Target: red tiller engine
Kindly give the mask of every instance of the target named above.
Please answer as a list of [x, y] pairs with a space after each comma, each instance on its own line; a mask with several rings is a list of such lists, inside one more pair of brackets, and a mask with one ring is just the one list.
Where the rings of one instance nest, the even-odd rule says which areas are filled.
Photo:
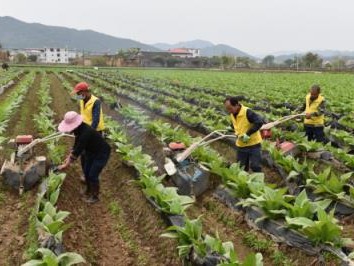
[[30, 144], [33, 140], [33, 136], [31, 135], [18, 135], [15, 140], [15, 143], [18, 145], [25, 145]]
[[262, 129], [260, 130], [262, 139], [269, 139], [273, 136], [272, 135], [271, 129]]

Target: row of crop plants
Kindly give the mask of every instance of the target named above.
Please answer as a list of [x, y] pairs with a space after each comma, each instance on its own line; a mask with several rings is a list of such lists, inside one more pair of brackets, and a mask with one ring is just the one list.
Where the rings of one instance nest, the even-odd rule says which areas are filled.
[[[108, 75], [104, 72], [99, 74], [114, 84], [120, 87], [134, 88], [135, 86], [146, 89], [146, 90], [156, 92], [160, 94], [161, 99], [163, 99], [161, 93], [167, 96], [180, 99], [197, 106], [202, 107], [205, 112], [211, 112], [217, 114], [224, 113], [222, 103], [225, 98], [228, 94], [219, 94], [215, 95], [216, 91], [210, 93], [187, 87], [176, 86], [172, 84], [167, 84], [160, 80], [130, 80], [119, 72], [114, 75], [112, 73]], [[263, 111], [262, 115], [264, 115], [268, 120], [272, 121], [277, 119], [281, 116], [288, 115], [298, 107], [285, 102], [281, 104], [275, 104], [272, 107], [272, 102], [256, 99], [243, 99], [246, 100], [249, 107], [254, 107], [255, 110]], [[351, 134], [343, 130], [335, 130], [328, 132], [343, 146], [353, 146], [354, 138]], [[350, 106], [348, 104], [339, 111], [344, 115], [348, 113]], [[98, 77], [98, 74], [94, 72], [89, 72], [90, 76], [81, 72], [84, 75], [89, 79], [91, 74], [93, 76]], [[300, 130], [301, 126], [297, 125]]]
[[[155, 163], [149, 155], [143, 153], [141, 146], [137, 147], [129, 143], [129, 138], [122, 127], [115, 121], [106, 117], [105, 121], [108, 132], [108, 138], [113, 142], [116, 147], [116, 151], [122, 155], [122, 159], [130, 166], [134, 167], [138, 174], [138, 183], [147, 199], [165, 218], [170, 226], [162, 236], [176, 239], [179, 244], [178, 249], [178, 253], [182, 260], [186, 262], [190, 262], [200, 266], [204, 263], [213, 263], [210, 265], [243, 265], [245, 266], [262, 265], [262, 254], [250, 254], [243, 262], [239, 260], [236, 253], [232, 242], [224, 242], [219, 238], [217, 232], [215, 236], [208, 235], [204, 235], [200, 218], [191, 220], [186, 216], [185, 211], [194, 201], [192, 197], [178, 195], [176, 187], [166, 187], [163, 183], [164, 176], [157, 176]], [[109, 101], [111, 98], [106, 94], [105, 102]], [[71, 90], [70, 86], [66, 86], [67, 91]]]
[[[303, 213], [301, 217], [296, 217], [286, 216], [286, 221], [289, 223], [297, 223], [301, 220], [305, 220], [305, 217], [307, 222], [313, 219], [317, 215], [319, 220], [313, 222], [312, 226], [316, 228], [316, 224], [320, 224], [327, 220], [328, 224], [326, 226], [332, 225], [332, 228], [336, 228], [338, 234], [339, 230], [339, 226], [336, 224], [336, 220], [334, 217], [334, 209], [327, 217], [323, 210], [324, 207], [328, 207], [331, 201], [329, 200], [325, 200], [313, 203], [307, 196], [305, 189], [299, 195], [299, 199], [294, 202], [294, 205], [288, 208], [291, 208], [287, 211], [283, 209], [290, 203], [288, 201], [294, 200], [294, 196], [286, 195], [286, 189], [273, 190], [265, 185], [264, 195], [250, 194], [259, 198], [256, 199], [263, 199], [258, 202], [255, 198], [246, 200], [247, 204], [262, 204], [269, 205], [269, 202], [261, 202], [264, 201], [264, 197], [268, 196], [268, 200], [277, 199], [272, 203], [278, 203], [277, 206], [281, 209], [276, 209], [269, 212], [265, 210], [263, 205], [263, 209], [271, 218], [280, 218], [283, 214], [283, 219], [286, 213], [297, 213], [302, 206], [306, 203], [307, 210], [311, 210], [307, 214]], [[210, 151], [203, 154], [212, 165], [213, 166], [212, 171], [217, 172], [222, 176], [221, 172], [222, 173], [229, 173], [229, 179], [235, 178], [241, 170], [234, 167], [232, 171], [225, 171], [225, 169], [219, 169], [220, 167], [217, 162], [218, 162], [217, 157], [210, 158]], [[313, 179], [311, 181], [307, 182], [313, 186], [317, 185], [314, 190], [318, 193], [328, 192], [324, 190], [324, 185], [319, 182], [315, 182], [319, 180], [319, 179], [315, 173], [312, 174]], [[150, 125], [151, 127], [155, 127], [149, 123], [147, 118], [142, 116], [140, 112], [135, 112], [135, 119], [139, 119], [141, 123]], [[351, 173], [339, 177], [339, 182], [338, 187], [346, 185], [345, 183], [351, 175]], [[315, 240], [316, 236], [307, 235], [309, 237], [313, 237], [312, 241], [316, 244], [322, 243], [326, 243], [328, 239], [319, 239]], [[165, 139], [168, 131], [168, 126], [163, 124], [161, 134], [163, 134], [162, 138]], [[188, 138], [189, 137], [185, 136], [180, 139], [188, 144]], [[335, 239], [339, 240], [338, 235], [332, 239], [334, 244], [339, 244]], [[333, 184], [333, 180], [337, 180], [337, 178], [332, 176], [328, 181]], [[134, 111], [130, 110], [124, 110], [129, 113], [134, 115]], [[289, 224], [290, 227], [299, 227], [300, 225]], [[243, 176], [244, 183], [246, 183], [245, 180], [253, 180]], [[302, 228], [303, 232], [307, 232], [304, 224]], [[176, 131], [172, 130], [174, 135], [173, 135], [176, 140]], [[258, 186], [255, 191], [260, 192], [261, 191]], [[320, 234], [316, 237], [322, 236], [324, 234]], [[260, 181], [256, 179], [256, 184]], [[242, 189], [239, 190], [244, 192], [244, 186], [242, 191]], [[328, 169], [324, 172], [328, 173]], [[323, 176], [322, 172], [319, 176]], [[353, 187], [350, 187], [351, 192]], [[283, 200], [287, 198], [287, 201]], [[249, 187], [248, 190], [251, 192]], [[319, 230], [317, 233], [321, 232]], [[234, 188], [237, 186], [233, 186]], [[312, 206], [311, 208], [308, 206]]]
[[16, 80], [19, 80], [20, 76], [25, 72], [19, 70], [15, 70], [11, 69], [10, 71], [2, 72], [0, 76], [0, 95], [3, 94], [4, 91], [9, 88], [9, 87], [14, 85]]
[[6, 133], [6, 131], [10, 117], [14, 114], [19, 107], [23, 101], [27, 92], [31, 86], [34, 81], [35, 77], [35, 72], [30, 72], [24, 79], [20, 81], [14, 89], [5, 99], [0, 102], [0, 147], [7, 140]]
[[[266, 217], [274, 219], [284, 218], [289, 227], [297, 227], [298, 230], [306, 235], [315, 245], [324, 244], [330, 242], [335, 246], [342, 245], [347, 245], [346, 240], [342, 241], [340, 237], [340, 227], [334, 217], [334, 209], [327, 215], [323, 209], [328, 207], [332, 201], [328, 200], [318, 201], [313, 202], [308, 198], [305, 190], [300, 193], [298, 199], [294, 201], [294, 196], [286, 195], [287, 189], [274, 189], [264, 184], [264, 177], [260, 178], [255, 175], [252, 179], [236, 165], [230, 168], [222, 167], [222, 162], [220, 162], [220, 156], [214, 153], [210, 150], [202, 152], [199, 150], [194, 156], [200, 160], [206, 162], [211, 167], [211, 171], [218, 174], [223, 177], [226, 184], [235, 190], [231, 195], [237, 195], [237, 198], [245, 197], [241, 204], [247, 206], [248, 204], [257, 206], [264, 212], [262, 217], [256, 221], [259, 222]], [[184, 133], [180, 137], [177, 132], [180, 130], [171, 128], [168, 124], [160, 123], [160, 131], [154, 122], [149, 122], [148, 118], [143, 116], [141, 113], [125, 107], [122, 112], [129, 117], [139, 121], [153, 132], [159, 132], [161, 139], [167, 139], [170, 131], [170, 140], [178, 140], [188, 144], [192, 143], [189, 136]], [[323, 234], [328, 227], [332, 228], [335, 234], [331, 235]], [[299, 225], [300, 221], [306, 221], [308, 224]], [[307, 211], [300, 211], [304, 206]], [[343, 253], [341, 258], [347, 259]], [[233, 180], [236, 184], [234, 184], [229, 180]], [[315, 235], [310, 233], [316, 231]], [[297, 214], [301, 216], [295, 216]]]
[[[313, 190], [317, 193], [326, 193], [333, 198], [340, 201], [344, 201], [345, 204], [351, 206], [349, 207], [354, 207], [354, 198], [353, 189], [352, 185], [348, 183], [349, 178], [351, 178], [351, 173], [347, 174], [337, 177], [332, 173], [332, 178], [329, 178], [329, 174], [325, 175], [325, 178], [319, 179], [315, 177], [319, 176], [323, 176], [323, 173], [314, 173], [314, 168], [311, 164], [307, 164], [306, 161], [302, 163], [299, 163], [299, 160], [291, 156], [284, 156], [270, 145], [265, 142], [264, 148], [269, 151], [272, 156], [273, 160], [275, 160], [277, 164], [285, 168], [286, 173], [292, 177], [294, 176], [295, 172], [298, 174], [302, 173], [303, 180], [300, 180], [304, 183], [313, 188], [315, 186]], [[302, 141], [298, 146], [305, 151], [315, 151], [324, 147], [320, 144], [315, 142]], [[333, 180], [338, 180], [337, 184], [336, 186], [332, 185], [332, 190], [327, 183], [333, 183]], [[337, 154], [339, 149], [335, 149], [327, 145], [327, 148], [331, 150]], [[325, 186], [326, 189], [319, 190], [316, 186]], [[292, 140], [295, 140], [294, 133], [290, 136]], [[347, 187], [347, 191], [343, 192], [343, 187]], [[140, 103], [145, 100], [140, 97]], [[149, 103], [145, 97], [146, 104], [149, 105]], [[162, 106], [158, 104], [158, 109]], [[154, 105], [157, 103], [153, 103]], [[326, 170], [327, 172], [330, 170]]]
[[[226, 166], [225, 161], [222, 157], [210, 148], [203, 147], [196, 150], [193, 154], [194, 158], [208, 166], [211, 172], [220, 176], [224, 184], [228, 189], [230, 195], [238, 200], [237, 205], [247, 213], [250, 205], [259, 208], [261, 215], [253, 221], [260, 226], [265, 219], [276, 221], [283, 220], [278, 226], [284, 226], [297, 231], [310, 240], [314, 246], [320, 246], [325, 249], [332, 250], [324, 245], [329, 244], [334, 247], [346, 246], [352, 242], [348, 239], [344, 239], [340, 237], [342, 229], [334, 215], [334, 208], [327, 214], [325, 210], [330, 207], [331, 199], [317, 200], [314, 201], [307, 196], [306, 190], [302, 190], [297, 197], [287, 194], [287, 188], [274, 188], [274, 186], [264, 183], [264, 174], [249, 174], [241, 170], [238, 164], [233, 164], [229, 167]], [[184, 132], [179, 128], [173, 128], [169, 124], [158, 121], [151, 121], [139, 111], [128, 107], [121, 110], [122, 114], [137, 122], [151, 133], [158, 137], [162, 141], [182, 141], [188, 145], [197, 141]], [[350, 260], [343, 254], [341, 254], [343, 260]], [[327, 233], [328, 228], [332, 233]], [[348, 257], [353, 257], [353, 253]]]
[[334, 112], [344, 113], [346, 118], [350, 118], [348, 111], [352, 113], [353, 95], [347, 93], [352, 90], [353, 76], [349, 74], [343, 74], [339, 75], [333, 74], [319, 74], [309, 73], [303, 74], [267, 73], [226, 73], [191, 71], [165, 71], [123, 70], [120, 72], [127, 73], [132, 77], [165, 80], [171, 83], [180, 86], [186, 86], [195, 89], [201, 89], [205, 91], [223, 93], [225, 96], [231, 93], [244, 95], [251, 99], [261, 102], [265, 100], [271, 103], [276, 103], [280, 106], [287, 102], [295, 106], [302, 105], [304, 97], [311, 85], [315, 83], [320, 84], [329, 103], [330, 108]]
[[[153, 111], [182, 123], [183, 124], [204, 133], [208, 133], [215, 130], [229, 128], [229, 122], [226, 115], [215, 111], [215, 109], [211, 108], [201, 109], [186, 103], [177, 97], [168, 97], [142, 88], [131, 86], [116, 87], [113, 85], [100, 79], [93, 79], [92, 81], [114, 92], [129, 98], [148, 108]], [[347, 166], [354, 169], [354, 155], [348, 154], [348, 150], [351, 147], [333, 148], [330, 144], [324, 145], [314, 142], [310, 142], [306, 140], [303, 133], [297, 132], [292, 132], [274, 129], [274, 138], [280, 138], [294, 141], [303, 152], [314, 152], [320, 150], [327, 150], [331, 152], [335, 158], [341, 161]], [[346, 135], [347, 143], [350, 144], [349, 140], [354, 138], [344, 131], [339, 131], [335, 130], [332, 134], [339, 134], [339, 132]], [[71, 77], [76, 78], [72, 74]], [[113, 101], [115, 100], [113, 96]]]
[[[42, 180], [37, 198], [37, 203], [31, 215], [30, 222], [29, 234], [32, 239], [29, 247], [26, 253], [30, 260], [22, 265], [26, 266], [43, 265], [49, 266], [54, 265], [68, 266], [86, 262], [81, 255], [73, 252], [64, 252], [63, 239], [63, 233], [70, 227], [64, 220], [69, 216], [70, 212], [58, 210], [56, 205], [60, 195], [61, 187], [66, 177], [66, 173], [55, 173], [51, 170], [47, 177]], [[40, 87], [37, 92], [39, 101], [39, 113], [33, 115], [33, 120], [40, 136], [44, 137], [52, 134], [56, 132], [55, 124], [53, 119], [54, 113], [51, 109], [50, 105], [53, 99], [50, 95], [50, 82], [45, 72], [43, 72]], [[61, 162], [65, 151], [65, 147], [59, 144], [57, 140], [53, 140], [45, 144], [51, 164], [57, 164]]]

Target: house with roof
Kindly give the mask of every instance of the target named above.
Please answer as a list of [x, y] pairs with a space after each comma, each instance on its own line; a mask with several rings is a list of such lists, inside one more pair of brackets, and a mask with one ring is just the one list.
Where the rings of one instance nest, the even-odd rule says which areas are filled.
[[200, 49], [188, 48], [172, 48], [174, 49], [169, 49], [168, 51], [171, 55], [171, 56], [175, 57], [184, 58], [193, 58], [200, 57]]

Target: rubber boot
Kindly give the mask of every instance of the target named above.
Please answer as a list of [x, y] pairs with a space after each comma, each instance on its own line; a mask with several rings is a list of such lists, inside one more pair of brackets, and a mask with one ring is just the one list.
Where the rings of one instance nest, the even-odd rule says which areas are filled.
[[83, 176], [80, 176], [80, 182], [84, 184], [86, 183], [86, 179], [85, 175], [81, 175]]
[[95, 203], [99, 201], [98, 194], [99, 196], [99, 183], [94, 183], [90, 182], [91, 192], [90, 196], [84, 200], [86, 202], [91, 204]]
[[85, 183], [85, 186], [80, 189], [80, 193], [82, 197], [83, 195], [83, 198], [86, 198], [90, 196], [91, 194], [91, 184], [89, 183]]

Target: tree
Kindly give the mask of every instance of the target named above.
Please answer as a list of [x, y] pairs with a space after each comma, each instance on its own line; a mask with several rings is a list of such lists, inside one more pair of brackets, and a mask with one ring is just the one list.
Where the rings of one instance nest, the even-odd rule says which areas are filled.
[[37, 55], [29, 55], [27, 58], [28, 62], [37, 62], [37, 57], [38, 59]]
[[217, 56], [212, 56], [214, 57], [210, 58], [210, 66], [213, 67], [219, 67], [222, 63], [221, 58]]
[[309, 52], [310, 53], [308, 53], [302, 57], [302, 61], [305, 67], [313, 68], [320, 67], [322, 63], [323, 59], [317, 54]]
[[124, 60], [128, 58], [128, 53], [122, 49], [120, 49], [117, 54], [118, 58], [120, 58]]
[[225, 55], [221, 57], [222, 64], [224, 68], [229, 68], [233, 65], [234, 65], [235, 62], [234, 57], [229, 56]]
[[1, 50], [3, 46], [2, 45], [0, 41], [0, 48]]
[[244, 67], [248, 68], [252, 65], [256, 63], [248, 57], [237, 57], [236, 60], [236, 66], [239, 67]]
[[174, 67], [178, 64], [181, 63], [181, 60], [177, 58], [173, 57], [169, 58], [166, 60], [167, 67]]
[[339, 69], [337, 70], [344, 69], [346, 65], [345, 66], [346, 61], [341, 58], [338, 57], [332, 60], [332, 67], [335, 69]]
[[269, 67], [273, 66], [274, 64], [275, 57], [272, 55], [267, 55], [267, 56], [263, 58], [262, 63], [264, 66]]
[[20, 64], [28, 62], [27, 61], [27, 59], [25, 55], [21, 53], [20, 53], [16, 55], [14, 59], [15, 63], [20, 63]]
[[295, 63], [295, 60], [293, 59], [288, 59], [284, 61], [284, 65], [288, 67], [292, 67]]
[[165, 66], [165, 58], [161, 56], [154, 56], [151, 60], [156, 63], [160, 64], [161, 66]]
[[95, 56], [97, 57], [93, 57], [91, 60], [91, 64], [94, 66], [107, 66], [107, 62], [106, 57], [102, 56]]

